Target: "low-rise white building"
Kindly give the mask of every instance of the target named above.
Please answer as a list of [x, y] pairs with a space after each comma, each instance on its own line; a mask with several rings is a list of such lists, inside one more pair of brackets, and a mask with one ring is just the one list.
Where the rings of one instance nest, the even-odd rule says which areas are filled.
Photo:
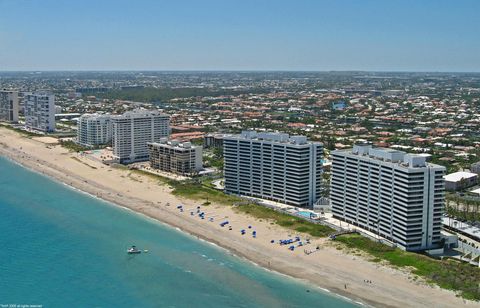
[[479, 174], [480, 176], [480, 162], [476, 162], [476, 163], [471, 164], [470, 171], [473, 173]]
[[446, 175], [445, 176], [445, 186], [446, 190], [453, 191], [455, 191], [467, 188], [476, 185], [478, 181], [478, 174], [469, 172], [465, 172], [461, 171], [463, 172], [457, 172]]
[[148, 143], [150, 164], [152, 168], [181, 175], [191, 175], [196, 174], [203, 169], [202, 154], [202, 147], [193, 145], [189, 142], [180, 142], [175, 140], [169, 141], [166, 137], [157, 143]]

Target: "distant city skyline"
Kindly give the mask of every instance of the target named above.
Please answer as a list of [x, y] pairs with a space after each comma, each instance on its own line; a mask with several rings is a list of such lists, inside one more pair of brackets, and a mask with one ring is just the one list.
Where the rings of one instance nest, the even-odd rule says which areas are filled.
[[144, 0], [140, 1], [114, 0], [70, 2], [56, 0], [34, 1], [0, 0], [0, 71], [53, 71], [76, 70], [114, 71], [118, 70], [213, 71], [408, 71], [431, 72], [480, 72], [480, 21], [477, 16], [480, 9], [480, 1], [470, 0], [453, 1], [433, 0], [418, 1], [342, 0], [338, 1], [308, 0], [294, 1], [278, 0], [252, 1], [193, 0], [163, 1]]

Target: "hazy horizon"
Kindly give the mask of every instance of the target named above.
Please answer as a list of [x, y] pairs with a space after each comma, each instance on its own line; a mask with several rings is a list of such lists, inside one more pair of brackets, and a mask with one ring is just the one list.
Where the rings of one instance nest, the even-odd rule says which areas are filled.
[[233, 69], [229, 70], [215, 69], [195, 70], [183, 69], [173, 70], [151, 69], [78, 69], [66, 69], [50, 70], [46, 69], [44, 70], [0, 70], [0, 73], [52, 73], [59, 72], [57, 73], [68, 72], [106, 72], [104, 73], [113, 72], [174, 72], [184, 73], [209, 72], [222, 72], [229, 73], [227, 72], [237, 73], [241, 72], [250, 73], [256, 73], [269, 72], [273, 73], [277, 72], [296, 73], [303, 73], [301, 72], [310, 73], [404, 73], [447, 74], [455, 73], [468, 74], [480, 74], [480, 71], [425, 71], [403, 70], [399, 70], [395, 71], [391, 70], [325, 70], [283, 70], [279, 69], [271, 70], [243, 70], [239, 69], [237, 70]]
[[56, 0], [28, 1], [0, 0], [0, 71], [323, 71], [421, 72], [472, 73], [480, 72], [480, 19], [476, 16], [480, 8], [480, 1], [468, 0], [455, 1], [431, 0], [419, 1], [341, 0], [337, 1], [303, 0], [294, 2], [285, 0], [238, 1], [208, 0], [204, 1], [182, 0], [173, 2], [146, 0], [139, 1], [113, 0], [70, 2]]

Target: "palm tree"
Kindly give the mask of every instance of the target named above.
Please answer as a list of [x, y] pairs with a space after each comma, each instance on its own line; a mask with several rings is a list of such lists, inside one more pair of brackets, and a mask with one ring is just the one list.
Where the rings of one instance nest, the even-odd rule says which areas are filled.
[[479, 206], [480, 208], [480, 201], [479, 203], [478, 201], [474, 203], [475, 208], [474, 213], [474, 220], [478, 221], [479, 220], [480, 220], [478, 216]]
[[459, 212], [460, 200], [456, 195], [455, 200], [456, 206], [455, 215]]
[[459, 188], [463, 190], [467, 185], [467, 183], [466, 178], [464, 178], [462, 177], [459, 182]]
[[464, 219], [468, 221], [469, 207], [471, 201], [467, 199], [464, 202], [463, 215]]

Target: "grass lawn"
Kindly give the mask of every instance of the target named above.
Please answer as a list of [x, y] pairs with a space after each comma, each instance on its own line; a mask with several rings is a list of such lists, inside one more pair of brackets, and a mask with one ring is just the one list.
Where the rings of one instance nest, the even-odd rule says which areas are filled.
[[480, 301], [480, 268], [452, 259], [437, 260], [425, 255], [411, 252], [407, 252], [397, 248], [392, 248], [356, 234], [347, 235], [337, 236], [336, 240], [346, 245], [348, 248], [361, 250], [373, 256], [376, 262], [383, 260], [394, 266], [401, 267], [409, 267], [412, 271], [412, 273], [426, 279], [427, 282], [433, 283], [443, 288], [457, 291], [463, 298]]
[[78, 144], [73, 141], [61, 141], [60, 144], [63, 147], [67, 149], [72, 152], [78, 152], [90, 150], [89, 148], [82, 146]]
[[246, 205], [241, 205], [235, 208], [237, 211], [245, 213], [257, 218], [271, 220], [279, 225], [295, 231], [309, 234], [316, 237], [325, 237], [336, 231], [327, 226], [312, 223], [303, 219], [279, 212], [269, 208], [254, 204], [244, 204]]
[[[135, 169], [130, 170], [134, 173], [148, 177], [154, 180], [158, 181], [158, 184], [168, 184], [171, 180], [165, 177], [158, 175], [146, 171]], [[112, 165], [114, 168], [128, 170], [130, 169], [126, 166], [121, 164], [114, 164], [116, 165]]]
[[44, 136], [46, 135], [39, 134], [32, 132], [26, 131], [21, 129], [15, 128], [9, 125], [0, 124], [0, 126], [10, 130], [13, 131], [14, 131], [28, 137], [31, 137]]
[[173, 189], [173, 194], [179, 196], [195, 200], [202, 200], [207, 202], [213, 202], [226, 205], [232, 205], [239, 202], [242, 202], [243, 200], [237, 197], [225, 194], [222, 192], [198, 183], [194, 183], [174, 181], [170, 181], [169, 184]]
[[210, 187], [210, 182], [199, 183], [191, 181], [178, 181], [169, 179], [164, 177], [139, 170], [132, 170], [136, 173], [148, 176], [157, 180], [160, 185], [169, 185], [172, 189], [174, 195], [200, 201], [207, 205], [211, 202], [229, 206], [241, 204], [235, 208], [236, 211], [248, 214], [256, 218], [261, 219], [269, 220], [279, 225], [295, 231], [309, 234], [316, 237], [325, 237], [334, 232], [334, 230], [326, 226], [322, 225], [314, 224], [303, 219], [282, 213], [273, 210], [262, 206], [251, 203], [246, 203], [244, 199], [234, 196], [226, 194]]
[[185, 181], [179, 181], [167, 178], [160, 175], [153, 174], [142, 170], [131, 170], [134, 172], [151, 178], [158, 181], [158, 184], [163, 185], [169, 185], [172, 189], [172, 193], [177, 196], [184, 197], [189, 199], [207, 202], [215, 202], [221, 204], [228, 205], [232, 205], [235, 203], [243, 201], [243, 200], [237, 197], [228, 195], [222, 192], [209, 187], [207, 184], [198, 183], [189, 180]]

